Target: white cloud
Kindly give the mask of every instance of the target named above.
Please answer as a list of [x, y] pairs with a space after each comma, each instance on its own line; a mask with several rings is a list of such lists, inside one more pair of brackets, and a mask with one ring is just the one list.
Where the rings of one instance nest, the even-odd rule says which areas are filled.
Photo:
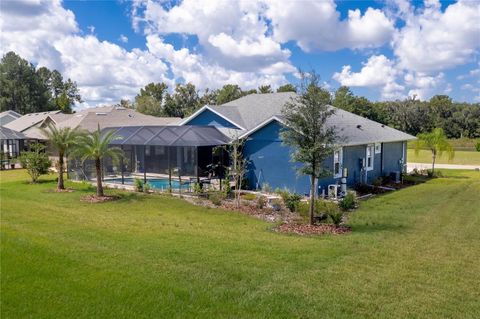
[[449, 84], [445, 85], [444, 73], [440, 73], [435, 76], [431, 76], [423, 73], [411, 72], [405, 75], [404, 79], [407, 86], [411, 87], [408, 93], [409, 96], [415, 96], [421, 100], [426, 100], [437, 93], [443, 87], [443, 93], [447, 93], [451, 90], [451, 86]]
[[59, 0], [54, 0], [50, 1], [2, 1], [0, 16], [0, 48], [2, 53], [10, 51], [14, 51], [29, 61], [34, 61], [42, 65], [61, 70], [63, 66], [60, 62], [61, 53], [56, 50], [51, 44], [56, 41], [60, 40], [67, 35], [78, 33], [79, 31], [73, 12], [64, 9]]
[[342, 71], [334, 73], [333, 78], [334, 79], [343, 85], [353, 87], [366, 87], [381, 88], [383, 98], [395, 98], [401, 95], [404, 87], [397, 83], [397, 77], [402, 73], [395, 67], [394, 62], [383, 55], [375, 55], [370, 57], [366, 63], [363, 63], [363, 66], [359, 72], [352, 72], [352, 69], [350, 65], [343, 66]]
[[480, 6], [478, 1], [460, 1], [450, 5], [442, 12], [439, 2], [435, 0], [425, 1], [425, 8], [418, 13], [410, 7], [404, 10], [405, 26], [396, 33], [392, 43], [395, 54], [398, 58], [400, 66], [406, 69], [418, 72], [429, 72], [445, 70], [469, 62], [480, 47]]
[[341, 20], [340, 15], [333, 0], [316, 2], [307, 1], [299, 3], [294, 1], [283, 1], [269, 0], [265, 14], [272, 24], [274, 39], [282, 43], [294, 41], [305, 51], [317, 50], [332, 51], [344, 48], [356, 49], [373, 48], [378, 47], [389, 41], [394, 31], [393, 21], [389, 20], [381, 10], [368, 8], [362, 17], [360, 10], [349, 10], [347, 19]]
[[119, 38], [119, 41], [123, 43], [128, 43], [128, 37], [122, 34], [121, 34]]

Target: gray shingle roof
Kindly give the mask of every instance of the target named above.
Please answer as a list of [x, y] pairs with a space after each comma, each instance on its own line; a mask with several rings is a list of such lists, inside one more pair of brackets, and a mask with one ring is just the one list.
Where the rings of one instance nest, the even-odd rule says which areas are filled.
[[3, 126], [0, 126], [0, 140], [19, 140], [28, 138], [22, 133], [17, 131], [15, 131], [10, 129]]
[[4, 125], [6, 127], [13, 130], [20, 132], [24, 131], [33, 126], [41, 122], [50, 115], [56, 114], [60, 112], [58, 109], [57, 111], [43, 112], [35, 113], [31, 113], [24, 115], [17, 119]]
[[0, 115], [0, 125], [4, 125], [22, 116], [22, 115], [16, 112], [11, 110], [6, 110], [8, 111], [1, 112]]
[[95, 131], [99, 124], [101, 128], [111, 127], [151, 125], [172, 125], [179, 122], [181, 118], [167, 117], [157, 117], [143, 114], [131, 109], [121, 108], [123, 107], [106, 106], [108, 107], [99, 107], [86, 109], [71, 115], [69, 119], [64, 120], [57, 124], [60, 127], [80, 128], [90, 131]]
[[[282, 119], [282, 109], [287, 102], [292, 102], [297, 95], [292, 92], [285, 92], [283, 93], [257, 94], [252, 94], [219, 106], [210, 106], [210, 108], [236, 123], [242, 126], [246, 130], [240, 130], [240, 134], [250, 131], [274, 116]], [[349, 112], [335, 108], [336, 112], [328, 121], [328, 125], [337, 127], [345, 141], [342, 145], [356, 145], [373, 143], [378, 142], [389, 142], [409, 140], [414, 139], [415, 137], [377, 122], [370, 120]]]

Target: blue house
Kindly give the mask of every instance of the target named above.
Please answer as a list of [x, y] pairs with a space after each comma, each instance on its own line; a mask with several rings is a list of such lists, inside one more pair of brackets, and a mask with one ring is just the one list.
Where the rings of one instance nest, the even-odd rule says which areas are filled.
[[[215, 126], [223, 133], [232, 138], [247, 138], [244, 148], [244, 156], [249, 159], [247, 178], [249, 188], [258, 189], [267, 184], [273, 188], [286, 188], [292, 192], [303, 194], [309, 194], [309, 177], [298, 175], [295, 168], [302, 164], [290, 162], [292, 149], [282, 143], [280, 132], [284, 126], [282, 118], [282, 109], [286, 103], [292, 102], [297, 94], [290, 92], [284, 93], [258, 94], [252, 94], [219, 106], [205, 106], [183, 121], [183, 125]], [[335, 126], [343, 138], [343, 142], [330, 158], [326, 160], [325, 165], [331, 172], [331, 176], [318, 180], [318, 192], [327, 191], [328, 185], [340, 184], [342, 175], [346, 174], [347, 185], [352, 186], [358, 183], [371, 183], [380, 176], [398, 176], [404, 169], [406, 162], [406, 143], [415, 137], [377, 122], [362, 117], [340, 109], [335, 108], [335, 114], [329, 118], [328, 125]]]

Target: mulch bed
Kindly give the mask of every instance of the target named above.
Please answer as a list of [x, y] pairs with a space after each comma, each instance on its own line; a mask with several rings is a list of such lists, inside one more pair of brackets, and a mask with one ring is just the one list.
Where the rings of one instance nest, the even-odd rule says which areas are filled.
[[62, 190], [57, 189], [53, 189], [45, 190], [45, 192], [50, 193], [71, 193], [75, 191], [75, 190], [71, 188], [67, 188]]
[[351, 228], [344, 226], [336, 226], [332, 224], [320, 224], [318, 225], [302, 224], [284, 223], [274, 229], [274, 231], [284, 233], [291, 233], [299, 235], [310, 235], [333, 234], [342, 234], [351, 233]]
[[90, 195], [86, 195], [88, 196], [83, 196], [80, 200], [84, 202], [95, 203], [99, 203], [117, 200], [118, 199], [121, 197], [117, 196], [102, 196]]

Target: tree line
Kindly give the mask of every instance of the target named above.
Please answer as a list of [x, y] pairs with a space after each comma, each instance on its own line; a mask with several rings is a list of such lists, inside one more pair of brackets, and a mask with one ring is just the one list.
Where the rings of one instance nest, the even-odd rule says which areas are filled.
[[[334, 106], [381, 123], [385, 124], [414, 135], [424, 132], [429, 132], [434, 128], [442, 128], [449, 138], [480, 138], [480, 103], [463, 103], [455, 102], [447, 95], [437, 95], [424, 102], [412, 97], [401, 100], [376, 102], [363, 97], [354, 95], [348, 87], [342, 86], [330, 95], [330, 103]], [[64, 80], [60, 72], [43, 67], [38, 68], [13, 52], [7, 52], [0, 61], [0, 111], [13, 110], [22, 114], [55, 110], [60, 110], [70, 114], [75, 103], [82, 101], [76, 82], [70, 79]], [[245, 90], [236, 84], [227, 84], [217, 90], [207, 89], [200, 92], [193, 83], [177, 84], [171, 92], [166, 83], [149, 83], [136, 95], [133, 101], [121, 100], [119, 105], [130, 108], [149, 115], [167, 117], [187, 117], [205, 105], [221, 105], [250, 94], [274, 93], [271, 85], [263, 85], [255, 89]], [[297, 87], [292, 84], [286, 84], [277, 88], [276, 92], [297, 92]]]
[[[220, 105], [250, 94], [274, 93], [271, 85], [262, 85], [257, 89], [243, 90], [240, 86], [233, 84], [227, 84], [217, 90], [205, 89], [201, 95], [193, 83], [181, 84], [177, 83], [172, 93], [169, 93], [168, 85], [164, 83], [150, 83], [139, 91], [132, 104], [129, 100], [121, 100], [119, 105], [130, 108], [134, 108], [138, 111], [144, 114], [156, 116], [171, 117], [185, 117], [190, 115], [200, 108], [205, 105]], [[287, 84], [277, 88], [276, 92], [295, 92], [296, 88], [291, 84]]]
[[51, 70], [45, 67], [38, 68], [34, 65], [13, 52], [8, 52], [2, 58], [0, 62], [0, 111], [12, 110], [21, 114], [47, 111], [60, 110], [66, 113], [72, 113], [72, 108], [76, 102], [83, 102], [76, 83], [70, 79], [65, 80], [58, 70]]

